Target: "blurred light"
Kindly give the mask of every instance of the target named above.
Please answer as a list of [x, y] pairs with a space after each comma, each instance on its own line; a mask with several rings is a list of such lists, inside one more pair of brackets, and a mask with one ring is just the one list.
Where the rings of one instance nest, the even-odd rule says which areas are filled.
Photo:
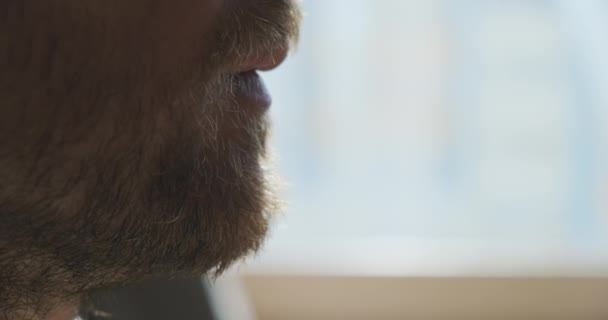
[[249, 267], [252, 272], [284, 272], [393, 275], [406, 274], [596, 274], [608, 269], [608, 202], [604, 201], [607, 189], [608, 94], [608, 5], [605, 1], [393, 0], [308, 0], [303, 3], [307, 13], [298, 52], [280, 70], [264, 75], [274, 96], [274, 144], [279, 155], [282, 173], [290, 183], [285, 196], [289, 203], [287, 214], [279, 219], [264, 253]]

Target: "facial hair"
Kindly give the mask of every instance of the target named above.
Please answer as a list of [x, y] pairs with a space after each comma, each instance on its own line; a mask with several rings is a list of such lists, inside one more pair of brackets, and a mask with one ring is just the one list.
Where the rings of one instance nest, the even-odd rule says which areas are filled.
[[[191, 69], [179, 70], [180, 81], [170, 78], [162, 79], [149, 86], [125, 82], [127, 90], [109, 93], [106, 86], [88, 86], [77, 83], [69, 89], [36, 90], [26, 97], [7, 95], [2, 104], [16, 116], [18, 125], [4, 127], [0, 133], [3, 144], [0, 177], [6, 182], [0, 189], [0, 308], [6, 316], [42, 314], [55, 302], [77, 299], [92, 292], [158, 277], [176, 278], [221, 272], [236, 260], [258, 250], [267, 231], [269, 219], [278, 207], [272, 192], [273, 177], [265, 163], [270, 157], [266, 145], [268, 121], [265, 115], [253, 115], [236, 102], [232, 93], [235, 77], [228, 67], [296, 39], [299, 14], [295, 4], [287, 0], [258, 2], [243, 10], [231, 10], [228, 5], [218, 23], [200, 64]], [[32, 109], [42, 100], [49, 107], [32, 117]], [[143, 79], [137, 73], [133, 79]]]

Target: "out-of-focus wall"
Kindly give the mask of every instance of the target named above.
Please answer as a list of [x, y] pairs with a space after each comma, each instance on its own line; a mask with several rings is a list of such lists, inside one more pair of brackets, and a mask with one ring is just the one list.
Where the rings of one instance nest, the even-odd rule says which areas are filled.
[[[606, 198], [608, 165], [608, 8], [606, 0], [306, 0], [301, 45], [285, 66], [264, 76], [275, 98], [272, 109], [274, 136], [272, 143], [278, 154], [280, 170], [286, 178], [286, 214], [278, 217], [267, 246], [251, 267], [254, 272], [300, 272], [396, 275], [415, 275], [439, 268], [438, 273], [475, 273], [478, 268], [487, 273], [542, 273], [543, 267], [556, 274], [596, 274], [608, 269], [608, 210]], [[494, 257], [490, 266], [485, 256]]]

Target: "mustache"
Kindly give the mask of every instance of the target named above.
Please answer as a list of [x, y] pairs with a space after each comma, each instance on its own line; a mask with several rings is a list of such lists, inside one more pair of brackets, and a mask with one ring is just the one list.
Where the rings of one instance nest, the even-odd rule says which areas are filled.
[[240, 5], [236, 6], [233, 1], [227, 1], [224, 7], [226, 13], [219, 24], [219, 30], [216, 34], [216, 49], [211, 53], [212, 63], [216, 66], [220, 66], [223, 71], [226, 67], [241, 63], [255, 58], [266, 57], [279, 50], [284, 50], [296, 46], [299, 38], [299, 28], [302, 16], [298, 0], [242, 0]]

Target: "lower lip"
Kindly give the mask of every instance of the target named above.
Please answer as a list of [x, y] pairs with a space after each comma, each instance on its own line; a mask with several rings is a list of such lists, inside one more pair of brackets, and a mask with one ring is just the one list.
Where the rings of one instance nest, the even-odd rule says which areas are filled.
[[257, 72], [252, 71], [237, 74], [233, 79], [233, 91], [234, 97], [239, 106], [251, 112], [262, 114], [264, 113], [270, 108], [272, 101], [264, 82]]

